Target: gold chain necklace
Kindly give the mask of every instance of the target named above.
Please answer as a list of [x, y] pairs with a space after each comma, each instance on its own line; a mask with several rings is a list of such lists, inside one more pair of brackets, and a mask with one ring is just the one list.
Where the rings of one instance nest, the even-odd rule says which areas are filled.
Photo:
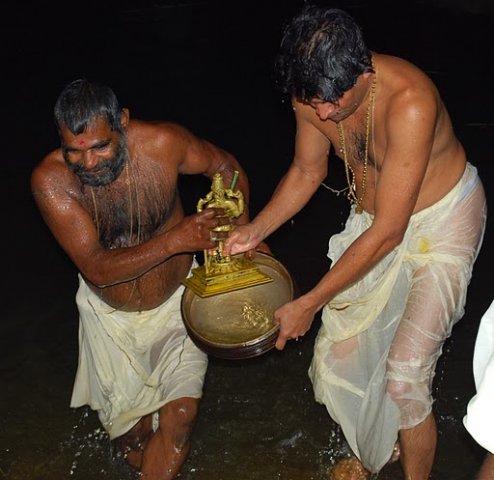
[[377, 71], [372, 80], [366, 113], [365, 138], [365, 149], [362, 176], [361, 191], [359, 198], [356, 195], [355, 173], [348, 161], [347, 154], [344, 130], [342, 122], [337, 122], [337, 129], [339, 137], [340, 150], [343, 154], [346, 175], [348, 186], [348, 192], [347, 197], [349, 201], [355, 204], [355, 211], [359, 214], [363, 212], [362, 203], [366, 194], [369, 144], [369, 139], [371, 119], [374, 107], [375, 95], [377, 80]]

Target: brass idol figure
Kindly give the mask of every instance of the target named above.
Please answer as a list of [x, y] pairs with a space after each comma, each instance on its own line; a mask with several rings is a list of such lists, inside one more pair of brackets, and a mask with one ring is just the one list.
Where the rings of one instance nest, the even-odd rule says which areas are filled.
[[212, 230], [212, 237], [218, 245], [212, 252], [204, 250], [204, 264], [192, 270], [192, 275], [181, 282], [201, 297], [206, 297], [265, 283], [272, 281], [271, 277], [260, 270], [256, 263], [247, 259], [243, 256], [232, 256], [223, 254], [224, 240], [218, 237], [214, 237], [214, 232], [230, 232], [235, 228], [234, 219], [239, 217], [244, 211], [244, 200], [242, 192], [235, 189], [239, 173], [236, 171], [229, 188], [225, 188], [221, 173], [217, 173], [213, 176], [211, 190], [205, 197], [200, 199], [197, 204], [197, 211], [199, 212], [206, 208], [222, 208], [228, 221]]

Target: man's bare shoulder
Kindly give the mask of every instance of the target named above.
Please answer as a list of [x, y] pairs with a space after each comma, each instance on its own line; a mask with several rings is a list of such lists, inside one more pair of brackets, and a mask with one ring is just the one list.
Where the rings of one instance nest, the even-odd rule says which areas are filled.
[[407, 60], [397, 57], [379, 54], [375, 56], [376, 60], [377, 82], [377, 99], [387, 119], [394, 121], [396, 117], [401, 118], [423, 116], [435, 118], [441, 109], [441, 101], [438, 90], [428, 75], [418, 67]]
[[385, 88], [381, 89], [394, 94], [418, 91], [425, 92], [429, 92], [430, 94], [437, 95], [437, 90], [433, 82], [426, 72], [416, 65], [405, 59], [393, 56], [381, 54], [374, 54], [378, 82]]
[[74, 176], [67, 167], [60, 148], [59, 148], [47, 154], [33, 169], [31, 175], [31, 186], [33, 194], [41, 194], [74, 187]]
[[146, 121], [135, 119], [129, 123], [127, 132], [130, 150], [135, 150], [148, 155], [156, 160], [163, 159], [169, 162], [174, 159], [178, 160], [182, 157], [183, 152], [193, 136], [188, 129], [174, 122], [158, 121]]
[[152, 143], [159, 143], [163, 142], [174, 143], [184, 142], [190, 136], [190, 132], [184, 127], [174, 122], [162, 121], [147, 121], [136, 119], [130, 120], [128, 132], [132, 139], [146, 140]]

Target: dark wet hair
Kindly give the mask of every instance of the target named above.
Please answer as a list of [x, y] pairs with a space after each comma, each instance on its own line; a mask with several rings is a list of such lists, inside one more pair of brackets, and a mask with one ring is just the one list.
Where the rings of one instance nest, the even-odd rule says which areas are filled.
[[363, 40], [361, 28], [349, 14], [339, 9], [308, 5], [288, 23], [284, 30], [280, 50], [275, 63], [278, 86], [283, 93], [293, 95], [300, 101], [307, 102], [316, 97], [335, 103], [355, 84], [359, 75], [366, 72], [373, 71], [370, 52]]
[[67, 128], [75, 135], [83, 133], [86, 129], [89, 123], [100, 117], [105, 118], [112, 130], [122, 131], [120, 120], [121, 114], [121, 109], [116, 96], [112, 89], [104, 85], [89, 81], [85, 79], [77, 79], [66, 86], [57, 99], [54, 109], [55, 122], [60, 134], [61, 128]]

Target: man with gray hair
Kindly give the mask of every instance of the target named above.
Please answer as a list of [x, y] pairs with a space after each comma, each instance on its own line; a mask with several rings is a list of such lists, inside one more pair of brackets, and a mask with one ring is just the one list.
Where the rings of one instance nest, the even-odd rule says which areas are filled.
[[[121, 108], [115, 94], [109, 87], [81, 79], [70, 83], [60, 94], [55, 107], [55, 118], [62, 145], [47, 155], [31, 174], [32, 192], [42, 215], [55, 238], [79, 270], [79, 287], [76, 298], [80, 318], [79, 339], [79, 361], [71, 403], [72, 408], [87, 404], [97, 412], [111, 439], [119, 437], [127, 461], [141, 471], [142, 478], [148, 480], [170, 480], [178, 474], [189, 450], [189, 438], [196, 417], [207, 365], [207, 355], [197, 348], [187, 334], [181, 317], [180, 302], [184, 287], [180, 283], [189, 273], [195, 252], [216, 247], [210, 236], [211, 230], [223, 225], [225, 218], [221, 209], [211, 208], [185, 217], [177, 187], [179, 175], [204, 175], [211, 179], [219, 172], [228, 183], [238, 171], [238, 187], [247, 203], [249, 192], [245, 172], [232, 155], [176, 124], [163, 122], [146, 122], [130, 118], [128, 109]], [[240, 223], [248, 220], [248, 209], [244, 208]]]

